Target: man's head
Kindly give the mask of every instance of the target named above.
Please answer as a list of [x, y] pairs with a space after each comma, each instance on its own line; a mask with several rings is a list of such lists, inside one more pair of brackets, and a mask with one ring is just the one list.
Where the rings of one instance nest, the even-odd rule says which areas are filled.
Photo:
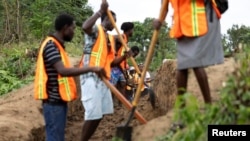
[[143, 63], [139, 63], [138, 66], [141, 72], [143, 70], [144, 64]]
[[139, 53], [140, 51], [138, 46], [133, 46], [132, 48], [131, 46], [131, 50], [133, 53], [133, 57], [136, 57]]
[[[101, 18], [101, 22], [104, 27], [107, 31], [112, 31], [114, 27], [113, 26], [110, 20], [109, 19], [109, 18], [106, 12], [102, 14]], [[115, 22], [116, 22], [116, 14], [112, 11], [110, 11], [113, 17]]]
[[76, 26], [75, 22], [73, 17], [67, 14], [61, 14], [56, 18], [55, 23], [55, 30], [61, 34], [63, 38], [64, 41], [71, 41], [73, 38], [74, 34], [74, 30]]
[[134, 34], [133, 33], [134, 24], [131, 22], [124, 22], [123, 24], [122, 22], [121, 29], [122, 30], [124, 30], [122, 31], [130, 37]]
[[136, 74], [134, 73], [136, 72], [134, 67], [132, 65], [129, 69], [129, 71], [130, 75]]

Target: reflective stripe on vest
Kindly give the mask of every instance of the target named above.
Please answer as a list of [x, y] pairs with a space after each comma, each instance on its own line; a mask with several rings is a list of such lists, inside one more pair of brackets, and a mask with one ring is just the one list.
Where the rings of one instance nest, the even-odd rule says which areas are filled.
[[92, 50], [90, 55], [86, 54], [83, 55], [82, 60], [80, 64], [80, 67], [85, 66], [96, 66], [103, 67], [105, 71], [108, 78], [109, 79], [110, 79], [111, 71], [111, 64], [114, 59], [115, 56], [114, 43], [115, 45], [114, 38], [112, 35], [108, 35], [109, 40], [111, 45], [110, 50], [109, 52], [108, 50], [106, 36], [101, 25], [98, 25], [98, 36], [94, 45], [93, 46]]
[[[119, 57], [123, 55], [125, 54], [123, 53], [127, 50], [126, 49], [124, 46], [120, 46], [122, 47], [118, 50], [117, 56]], [[124, 70], [126, 69], [127, 61], [128, 60], [125, 60], [120, 63], [120, 67]], [[124, 41], [127, 45], [128, 41], [127, 38], [125, 34], [122, 35], [122, 36], [124, 40]]]
[[[48, 99], [48, 95], [46, 89], [46, 85], [48, 78], [45, 68], [43, 56], [43, 52], [44, 48], [48, 42], [50, 40], [54, 42], [56, 46], [59, 50], [62, 60], [62, 61], [66, 68], [70, 67], [70, 61], [66, 53], [61, 45], [57, 40], [52, 37], [47, 37], [43, 42], [40, 48], [40, 50], [38, 56], [36, 69], [35, 80], [35, 91], [34, 98], [38, 100]], [[62, 77], [62, 76], [58, 74], [58, 80], [59, 92], [60, 96], [63, 101], [71, 101], [76, 99], [77, 97], [77, 91], [75, 82], [73, 77]]]
[[203, 35], [207, 33], [208, 29], [206, 14], [204, 0], [171, 0], [171, 3], [173, 7], [174, 11], [174, 16], [173, 27], [172, 27], [170, 32], [170, 36], [174, 38], [178, 38], [184, 36], [191, 37], [195, 37]]

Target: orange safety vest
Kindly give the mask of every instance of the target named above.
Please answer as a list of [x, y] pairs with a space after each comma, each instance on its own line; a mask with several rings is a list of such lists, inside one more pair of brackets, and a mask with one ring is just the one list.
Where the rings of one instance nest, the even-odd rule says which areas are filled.
[[[117, 56], [120, 57], [123, 55], [124, 55], [124, 51], [126, 51], [126, 48], [123, 46], [122, 45], [118, 51]], [[125, 60], [121, 62], [120, 65], [123, 70], [125, 70], [126, 69], [127, 61]], [[126, 44], [128, 41], [128, 40], [125, 34], [122, 35], [125, 42]]]
[[[141, 77], [140, 78], [137, 72], [135, 75], [135, 78], [134, 79], [136, 84], [139, 84]], [[145, 84], [143, 84], [141, 90], [142, 92], [144, 90], [146, 86], [145, 85]], [[145, 80], [144, 83], [145, 83], [148, 85], [149, 88], [151, 85], [151, 83], [149, 82], [146, 83]]]
[[[139, 84], [140, 81], [140, 77], [139, 76], [138, 73], [135, 73], [134, 76], [129, 75], [129, 77], [130, 79], [133, 79], [134, 84]], [[145, 85], [143, 84], [141, 88], [141, 91], [143, 91], [145, 89]], [[127, 85], [126, 88], [127, 90], [131, 90], [132, 88], [130, 86]], [[147, 83], [148, 84], [148, 83]], [[148, 86], [149, 86], [149, 85]]]
[[[134, 77], [135, 76], [133, 76], [130, 74], [128, 75], [129, 79], [132, 79], [133, 83], [135, 82]], [[127, 85], [126, 85], [126, 89], [129, 90], [133, 89], [129, 86]]]
[[[136, 73], [134, 79], [136, 84], [139, 84], [141, 78], [139, 77], [138, 73]], [[141, 88], [141, 92], [142, 91], [145, 89], [145, 85], [143, 84]]]
[[[208, 29], [206, 14], [205, 5], [204, 0], [170, 0], [172, 6], [174, 10], [173, 21], [173, 25], [170, 31], [170, 37], [175, 38], [179, 38], [183, 36], [190, 37], [196, 37], [201, 36], [207, 33]], [[215, 2], [213, 2], [213, 7], [219, 19], [220, 17], [220, 13], [218, 13], [218, 9], [216, 7]]]
[[[55, 38], [51, 37], [47, 37], [43, 42], [40, 48], [40, 50], [38, 56], [36, 69], [35, 78], [35, 91], [34, 98], [37, 100], [43, 100], [48, 99], [47, 88], [46, 90], [46, 85], [48, 78], [47, 74], [46, 73], [44, 62], [43, 53], [44, 48], [48, 42], [48, 41], [52, 40], [55, 44], [56, 46], [59, 50], [62, 60], [63, 63], [68, 69], [71, 65], [70, 64], [70, 61], [65, 51], [61, 45]], [[77, 97], [77, 91], [75, 82], [73, 77], [62, 77], [62, 76], [58, 74], [58, 78], [59, 92], [60, 96], [63, 101], [71, 101], [76, 99]]]
[[[109, 52], [108, 50], [106, 36], [103, 29], [101, 25], [98, 25], [98, 36], [94, 45], [92, 49], [88, 66], [96, 66], [104, 68], [105, 71], [108, 78], [109, 79], [110, 79], [111, 73], [111, 64], [115, 57], [115, 52], [114, 48], [115, 42], [113, 35], [109, 35], [108, 37], [111, 45], [111, 48]], [[82, 57], [82, 61], [81, 61], [80, 66], [81, 68], [84, 64], [82, 63], [84, 63], [83, 58], [85, 57]]]

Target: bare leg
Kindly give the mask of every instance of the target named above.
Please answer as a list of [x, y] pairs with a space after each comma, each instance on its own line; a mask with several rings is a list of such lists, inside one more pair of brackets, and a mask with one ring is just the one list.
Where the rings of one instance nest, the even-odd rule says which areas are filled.
[[[177, 73], [177, 91], [179, 96], [181, 96], [186, 93], [187, 89], [188, 73], [188, 69], [184, 69], [182, 70], [178, 70]], [[183, 107], [185, 106], [185, 102], [180, 106]]]
[[99, 120], [91, 120], [85, 121], [82, 129], [81, 140], [82, 141], [88, 141], [94, 133], [98, 126], [101, 120], [102, 119], [97, 119]]
[[[126, 82], [124, 82], [118, 81], [116, 85], [115, 86], [116, 89], [126, 98], [127, 98], [126, 93]], [[116, 102], [115, 100], [116, 103], [117, 101], [118, 106], [121, 106], [122, 104], [120, 100], [115, 97]], [[113, 98], [114, 100], [114, 97]]]
[[119, 90], [128, 100], [128, 95], [126, 93], [126, 82], [125, 81], [121, 81], [119, 85]]
[[186, 69], [182, 70], [178, 70], [177, 73], [177, 87], [178, 95], [184, 95], [182, 94], [186, 93], [187, 86], [188, 76], [188, 70]]
[[[187, 89], [188, 73], [188, 69], [184, 69], [182, 70], [177, 70], [177, 90], [178, 96], [182, 96], [186, 93]], [[180, 121], [179, 121], [175, 123], [174, 122], [171, 128], [171, 130], [176, 130], [178, 128], [183, 128], [184, 126], [182, 122]], [[185, 106], [185, 101], [184, 101], [181, 106], [180, 108], [184, 108]], [[181, 120], [180, 118], [179, 120]]]
[[209, 104], [210, 102], [211, 104], [211, 100], [210, 89], [209, 87], [207, 75], [204, 69], [205, 68], [195, 68], [193, 69], [196, 76], [196, 78], [199, 84], [200, 88], [202, 92], [205, 103]]

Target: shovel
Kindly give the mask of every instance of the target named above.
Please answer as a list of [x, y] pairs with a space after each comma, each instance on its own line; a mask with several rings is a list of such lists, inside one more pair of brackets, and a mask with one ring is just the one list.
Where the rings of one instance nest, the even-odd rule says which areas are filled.
[[[110, 83], [106, 78], [102, 78], [102, 80], [106, 85], [112, 92], [117, 98], [117, 99], [121, 101], [126, 108], [130, 110], [130, 108], [131, 110], [133, 106], [132, 105], [117, 89], [113, 86], [114, 85]], [[145, 124], [146, 124], [147, 121], [143, 117], [138, 111], [135, 111], [135, 116], [138, 120], [140, 123]]]
[[[127, 109], [131, 110], [133, 106], [132, 105], [112, 84], [105, 78], [102, 79], [103, 81], [106, 85], [112, 92], [112, 94], [114, 94], [117, 98], [118, 99], [124, 104]], [[124, 139], [124, 138], [129, 141], [131, 140], [132, 132], [132, 127], [125, 127], [127, 128], [121, 127], [117, 127], [117, 129], [116, 136]], [[143, 117], [138, 111], [134, 110], [135, 114], [136, 119], [137, 118], [140, 123], [144, 124], [148, 123], [147, 122]]]
[[[111, 10], [107, 10], [107, 14], [109, 18], [109, 20], [110, 20], [118, 35], [119, 39], [121, 42], [123, 46], [124, 48], [125, 46], [126, 51], [129, 51], [129, 49], [123, 38], [120, 33], [117, 27], [111, 12], [109, 11]], [[132, 65], [133, 65], [135, 69], [138, 74], [142, 74], [141, 73], [136, 62], [132, 56], [131, 55], [130, 59], [132, 63]]]
[[[126, 141], [131, 141], [132, 127], [130, 126], [128, 126], [133, 117], [134, 113], [135, 113], [137, 104], [140, 96], [141, 95], [140, 91], [144, 82], [144, 77], [145, 79], [146, 72], [152, 59], [153, 53], [154, 53], [154, 49], [158, 36], [158, 34], [159, 30], [154, 30], [150, 45], [148, 53], [144, 64], [145, 64], [143, 71], [141, 75], [141, 80], [140, 78], [139, 84], [137, 87], [135, 97], [132, 103], [132, 109], [128, 119], [124, 126], [121, 126], [117, 128], [116, 136]], [[162, 23], [164, 21], [166, 14], [168, 10], [168, 1], [170, 0], [163, 0], [159, 17], [159, 19]]]

